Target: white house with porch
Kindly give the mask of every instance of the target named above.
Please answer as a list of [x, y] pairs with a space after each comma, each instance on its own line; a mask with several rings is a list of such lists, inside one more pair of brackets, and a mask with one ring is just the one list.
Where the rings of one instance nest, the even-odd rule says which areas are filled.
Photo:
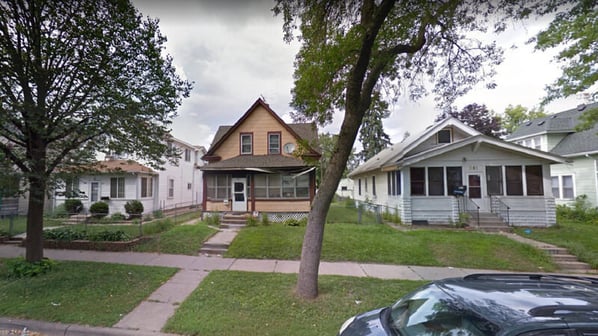
[[555, 203], [551, 187], [550, 164], [566, 162], [561, 156], [522, 146], [484, 135], [454, 118], [447, 118], [428, 128], [419, 134], [411, 136], [379, 153], [348, 174], [354, 183], [354, 196], [356, 200], [367, 201], [394, 209], [405, 224], [447, 224], [459, 221], [460, 214], [473, 211], [484, 214], [492, 214], [506, 223], [517, 226], [550, 226], [556, 223]]

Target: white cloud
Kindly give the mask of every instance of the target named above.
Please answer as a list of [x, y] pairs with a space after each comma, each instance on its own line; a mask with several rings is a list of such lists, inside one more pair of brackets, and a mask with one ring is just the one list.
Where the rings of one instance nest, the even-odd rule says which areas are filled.
[[[282, 38], [282, 18], [273, 16], [271, 10], [275, 2], [265, 0], [259, 1], [158, 1], [139, 0], [134, 3], [144, 15], [160, 18], [160, 29], [168, 38], [166, 51], [172, 56], [178, 72], [185, 78], [195, 83], [191, 96], [184, 101], [173, 124], [173, 135], [187, 142], [208, 147], [219, 125], [232, 125], [261, 94], [273, 108], [285, 121], [290, 121], [289, 113], [290, 91], [293, 85], [293, 63], [299, 44], [286, 44]], [[513, 24], [507, 33], [497, 37], [497, 42], [507, 49], [504, 63], [498, 67], [497, 88], [493, 90], [477, 88], [457, 101], [457, 106], [462, 107], [470, 103], [484, 104], [490, 109], [501, 113], [508, 104], [519, 104], [529, 107], [537, 106], [544, 93], [543, 87], [554, 80], [560, 72], [558, 66], [550, 62], [551, 55], [533, 51], [531, 47], [523, 43], [547, 22], [534, 22], [527, 25]], [[432, 123], [439, 111], [435, 108], [433, 98], [429, 97], [418, 102], [410, 102], [401, 98], [384, 126], [394, 142], [400, 141], [405, 132], [416, 133]], [[548, 106], [548, 111], [554, 112], [574, 106], [578, 103], [574, 98], [564, 103], [560, 102]], [[339, 115], [332, 123], [320, 131], [337, 133], [343, 116]], [[515, 49], [509, 48], [514, 44], [520, 45]]]

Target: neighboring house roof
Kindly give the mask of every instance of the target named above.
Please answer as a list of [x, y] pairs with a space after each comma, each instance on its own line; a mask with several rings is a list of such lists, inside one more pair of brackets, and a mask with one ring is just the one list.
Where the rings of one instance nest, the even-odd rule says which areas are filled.
[[83, 166], [82, 167], [85, 171], [89, 171], [91, 173], [137, 173], [158, 174], [152, 170], [152, 169], [137, 162], [132, 160], [107, 160], [103, 161], [99, 161], [89, 165]]
[[[392, 170], [412, 165], [424, 160], [467, 146], [474, 146], [478, 147], [482, 144], [484, 144], [525, 155], [557, 163], [564, 163], [566, 160], [561, 156], [522, 146], [496, 138], [484, 135], [466, 125], [454, 118], [448, 118], [437, 124], [430, 127], [423, 132], [413, 137], [410, 137], [403, 142], [392, 146], [384, 150], [360, 166], [348, 175], [352, 177], [372, 171]], [[469, 136], [464, 139], [445, 144], [439, 144], [426, 150], [418, 152], [413, 151], [417, 146], [428, 139], [440, 130], [450, 125], [466, 132]]]
[[[443, 128], [450, 126], [454, 126], [466, 133], [470, 135], [477, 135], [481, 133], [459, 121], [459, 120], [453, 117], [449, 117], [436, 124], [434, 124], [418, 134], [412, 135], [405, 139], [401, 142], [393, 145], [383, 150], [359, 166], [347, 175], [350, 177], [355, 176], [367, 172], [379, 169], [385, 166], [393, 164], [423, 142]], [[442, 147], [446, 145], [438, 145]]]
[[260, 97], [256, 101], [234, 125], [230, 126], [220, 126], [217, 131], [212, 143], [206, 154], [207, 157], [213, 155], [220, 145], [242, 124], [257, 107], [261, 106], [288, 131], [298, 140], [305, 140], [309, 146], [309, 151], [314, 155], [321, 155], [317, 142], [317, 129], [314, 123], [296, 123], [286, 124]]
[[565, 135], [563, 139], [554, 147], [549, 152], [564, 156], [573, 156], [594, 153], [598, 152], [598, 125], [586, 131], [576, 131], [575, 128], [578, 123], [581, 115], [590, 109], [598, 108], [598, 103], [593, 103], [587, 105], [583, 104], [571, 109], [544, 117], [535, 119], [522, 124], [510, 135], [506, 139], [510, 141], [515, 141], [537, 135], [546, 134], [556, 134], [561, 133]]

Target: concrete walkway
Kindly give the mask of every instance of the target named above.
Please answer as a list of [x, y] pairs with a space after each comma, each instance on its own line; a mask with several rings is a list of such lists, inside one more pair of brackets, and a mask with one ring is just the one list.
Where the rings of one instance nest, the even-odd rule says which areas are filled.
[[[211, 270], [229, 270], [254, 272], [297, 273], [299, 269], [299, 261], [238, 259], [201, 256], [187, 256], [152, 253], [87, 251], [46, 249], [44, 253], [47, 258], [58, 260], [70, 260], [156, 266], [176, 267], [180, 269], [172, 278], [159, 288], [137, 307], [111, 328], [100, 328], [4, 318], [0, 318], [0, 324], [10, 323], [27, 326], [30, 330], [42, 332], [44, 336], [63, 335], [168, 335], [159, 332], [167, 321], [174, 314], [176, 309], [201, 282]], [[320, 275], [338, 275], [387, 279], [424, 280], [432, 280], [450, 277], [458, 277], [477, 272], [488, 272], [490, 271], [447, 267], [432, 267], [372, 264], [347, 262], [320, 262]], [[11, 258], [25, 255], [25, 249], [14, 245], [0, 245], [0, 258]]]

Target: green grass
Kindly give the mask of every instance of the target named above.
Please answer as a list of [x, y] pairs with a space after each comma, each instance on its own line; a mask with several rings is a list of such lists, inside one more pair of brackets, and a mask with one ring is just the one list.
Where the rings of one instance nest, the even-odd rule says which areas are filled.
[[163, 233], [154, 235], [152, 239], [135, 247], [134, 250], [140, 252], [153, 252], [173, 254], [193, 255], [197, 255], [203, 242], [213, 235], [218, 230], [208, 227], [203, 221], [193, 225], [179, 225]]
[[[555, 271], [555, 266], [546, 254], [525, 244], [519, 243], [505, 237], [461, 230], [419, 230], [399, 231], [383, 225], [326, 224], [321, 259], [327, 261], [347, 261], [428, 266], [444, 266], [523, 271]], [[299, 260], [305, 227], [288, 227], [278, 224], [268, 226], [252, 227], [243, 229], [226, 252], [226, 257], [243, 258]]]
[[344, 321], [357, 313], [392, 304], [399, 298], [425, 282], [333, 276], [319, 276], [320, 295], [315, 301], [304, 301], [294, 295], [293, 290], [297, 277], [293, 274], [279, 274], [224, 271], [212, 271], [192, 294], [177, 310], [175, 314], [167, 323], [164, 331], [190, 335], [307, 335], [335, 335]]
[[176, 268], [155, 267], [67, 261], [60, 262], [55, 269], [46, 274], [31, 278], [9, 278], [6, 265], [0, 259], [0, 316], [98, 326], [111, 326], [117, 322], [146, 298], [176, 272]]
[[[348, 223], [359, 224], [359, 214], [358, 209], [354, 207], [352, 202], [339, 202], [335, 203], [332, 203], [329, 209], [327, 216], [327, 223]], [[367, 211], [363, 211], [362, 214], [361, 223], [376, 223], [376, 217], [374, 213]]]
[[16, 216], [12, 218], [13, 224], [12, 232], [10, 230], [10, 224], [11, 218], [7, 217], [0, 218], [0, 233], [11, 233], [14, 235], [26, 232], [26, 223], [27, 217], [23, 216]]
[[517, 228], [516, 233], [524, 237], [548, 243], [562, 247], [567, 248], [569, 252], [577, 256], [579, 260], [590, 264], [593, 269], [598, 269], [598, 244], [596, 240], [598, 236], [598, 224], [592, 221], [586, 222], [571, 220], [564, 220], [560, 219], [559, 225], [548, 228], [531, 228], [531, 234], [525, 232], [526, 228]]

